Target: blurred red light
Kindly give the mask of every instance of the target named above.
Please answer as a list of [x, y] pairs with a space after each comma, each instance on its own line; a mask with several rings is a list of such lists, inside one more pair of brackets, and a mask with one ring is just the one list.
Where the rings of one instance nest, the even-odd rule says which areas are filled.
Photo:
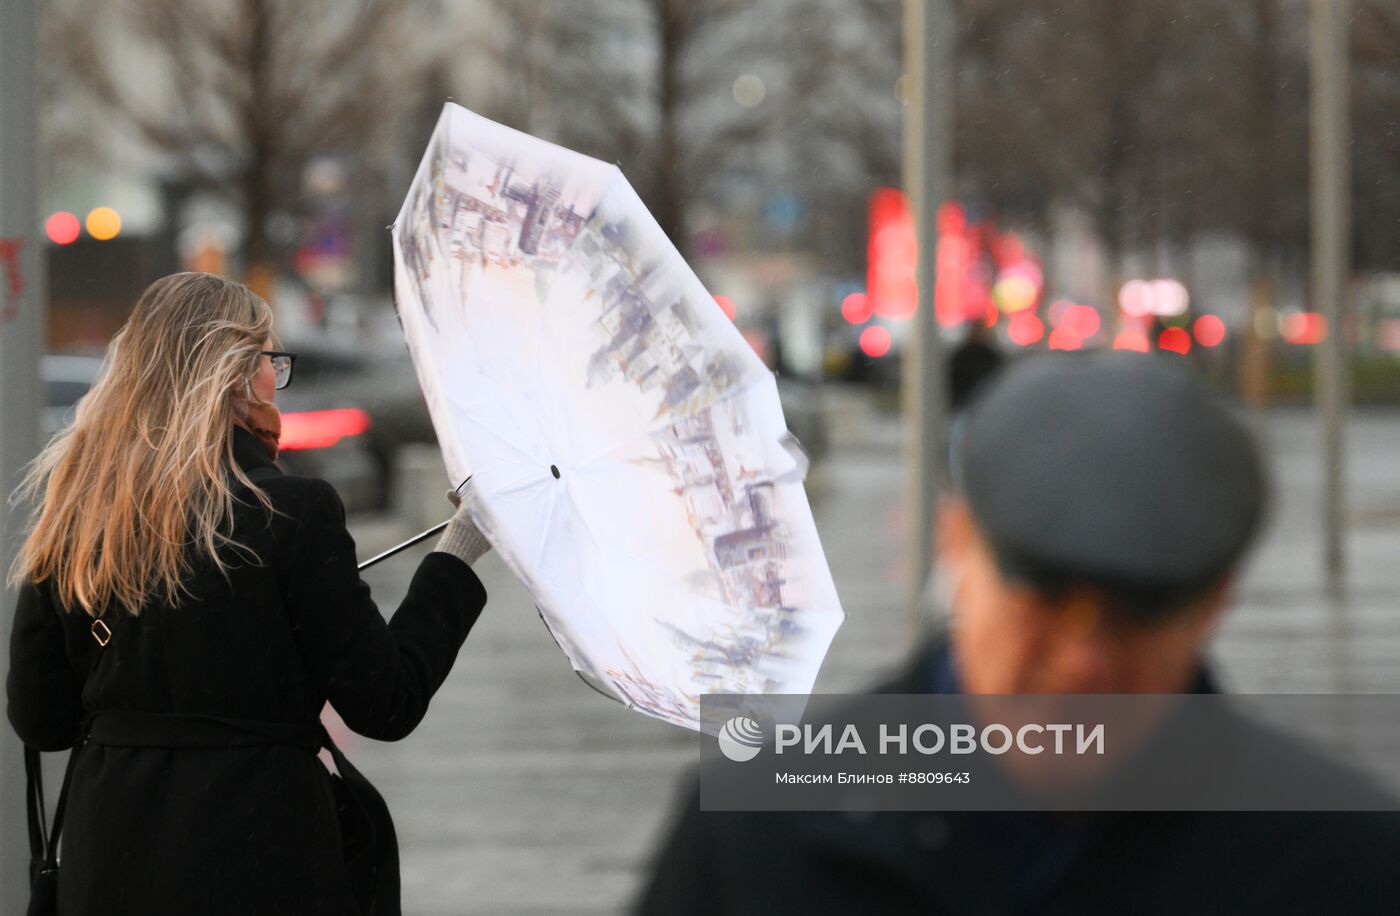
[[1193, 323], [1193, 332], [1196, 342], [1205, 348], [1214, 347], [1222, 343], [1226, 335], [1226, 328], [1224, 322], [1216, 315], [1202, 315]]
[[912, 317], [917, 307], [916, 271], [918, 246], [913, 215], [903, 194], [899, 189], [884, 187], [876, 190], [871, 198], [869, 213], [869, 238], [867, 256], [867, 294], [872, 312], [887, 318], [904, 319]]
[[1119, 332], [1114, 339], [1113, 348], [1117, 350], [1140, 352], [1148, 352], [1150, 348], [1150, 343], [1145, 333], [1136, 329], [1126, 329]]
[[737, 313], [737, 309], [734, 302], [730, 297], [722, 295], [715, 295], [714, 299], [724, 313], [731, 321], [735, 320]]
[[1032, 312], [1020, 312], [1010, 317], [1007, 328], [1009, 337], [1013, 343], [1023, 347], [1029, 346], [1039, 341], [1044, 333], [1044, 326], [1039, 317]]
[[1184, 328], [1170, 327], [1163, 330], [1159, 336], [1158, 341], [1158, 349], [1184, 354], [1188, 353], [1191, 348], [1191, 337]]
[[937, 227], [939, 234], [960, 233], [966, 229], [966, 212], [964, 207], [956, 201], [946, 201], [938, 207], [936, 215]]
[[992, 255], [995, 262], [998, 266], [1003, 268], [1026, 261], [1027, 255], [1025, 246], [1021, 239], [1014, 233], [1008, 233], [993, 239], [990, 245]]
[[362, 434], [370, 428], [371, 422], [368, 414], [360, 408], [345, 408], [318, 411], [286, 413], [282, 415], [282, 431], [278, 446], [283, 450], [303, 450], [329, 447], [348, 437]]
[[866, 328], [860, 335], [859, 344], [863, 354], [873, 358], [878, 358], [889, 352], [892, 343], [889, 331], [883, 327], [877, 325]]
[[843, 299], [841, 307], [841, 314], [846, 321], [855, 325], [863, 324], [869, 320], [872, 314], [872, 309], [868, 298], [864, 293], [856, 292], [848, 295]]
[[985, 297], [969, 283], [969, 269], [975, 257], [974, 246], [969, 236], [960, 229], [951, 228], [940, 232], [936, 242], [935, 259], [935, 312], [939, 324], [950, 328], [966, 319], [978, 316], [985, 309]]
[[1052, 331], [1048, 340], [1048, 345], [1051, 350], [1071, 351], [1081, 349], [1083, 345], [1083, 340], [1076, 330], [1068, 326], [1061, 326]]
[[1313, 345], [1319, 343], [1327, 337], [1327, 329], [1325, 317], [1319, 312], [1303, 312], [1288, 315], [1283, 321], [1282, 336], [1287, 343], [1299, 345]]
[[1073, 304], [1063, 310], [1059, 325], [1074, 331], [1081, 340], [1089, 339], [1099, 332], [1101, 325], [1101, 320], [1097, 310], [1088, 305], [1080, 304]]
[[49, 239], [57, 245], [67, 245], [73, 242], [78, 238], [81, 226], [77, 217], [72, 213], [65, 211], [60, 211], [51, 215], [45, 222], [45, 230]]

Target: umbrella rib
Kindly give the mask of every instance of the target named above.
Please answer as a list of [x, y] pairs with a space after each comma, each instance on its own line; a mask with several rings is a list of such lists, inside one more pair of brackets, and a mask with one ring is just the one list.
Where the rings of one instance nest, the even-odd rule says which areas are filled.
[[542, 465], [547, 464], [543, 459], [526, 450], [522, 445], [514, 443], [486, 425], [464, 413], [462, 415], [469, 427], [490, 437], [509, 450], [517, 454], [527, 461]]
[[[542, 352], [543, 348], [542, 335], [544, 322], [543, 315], [543, 308], [541, 314], [538, 330], [536, 336], [535, 360], [529, 389], [536, 392], [542, 391], [540, 383], [542, 372]], [[537, 400], [542, 413], [547, 410], [546, 405], [550, 403], [548, 399], [542, 397]], [[547, 418], [543, 426], [547, 444], [554, 444], [549, 442], [549, 423]]]
[[521, 481], [503, 488], [490, 490], [487, 495], [494, 497], [506, 496], [542, 486], [551, 481], [546, 477], [542, 476]]
[[554, 497], [549, 503], [544, 522], [541, 527], [540, 543], [533, 566], [537, 569], [541, 568], [544, 558], [544, 553], [549, 541], [549, 533], [556, 513], [558, 502], [558, 497]]

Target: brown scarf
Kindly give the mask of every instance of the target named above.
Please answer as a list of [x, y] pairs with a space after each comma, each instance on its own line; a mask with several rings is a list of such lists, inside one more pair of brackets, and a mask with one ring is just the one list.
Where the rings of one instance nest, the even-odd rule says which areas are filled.
[[274, 403], [248, 399], [248, 416], [235, 421], [255, 435], [271, 460], [276, 461], [279, 453], [279, 444], [282, 426], [280, 412]]

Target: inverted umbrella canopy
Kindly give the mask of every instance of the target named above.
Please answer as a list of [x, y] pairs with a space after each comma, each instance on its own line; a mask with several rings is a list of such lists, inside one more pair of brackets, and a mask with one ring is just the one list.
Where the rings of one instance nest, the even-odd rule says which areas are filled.
[[698, 280], [616, 167], [525, 135], [448, 103], [393, 228], [397, 309], [453, 483], [472, 478], [466, 503], [473, 518], [529, 592], [551, 632], [579, 674], [604, 693], [657, 718], [699, 729], [699, 697], [706, 693], [807, 693], [843, 616], [802, 486], [807, 464], [785, 424], [774, 378]]

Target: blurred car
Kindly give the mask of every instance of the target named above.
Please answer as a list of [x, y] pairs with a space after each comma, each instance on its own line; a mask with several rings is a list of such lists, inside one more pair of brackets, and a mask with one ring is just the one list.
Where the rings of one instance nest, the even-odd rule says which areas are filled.
[[[278, 403], [283, 412], [283, 466], [290, 472], [328, 476], [311, 470], [331, 457], [323, 451], [333, 444], [353, 445], [353, 457], [347, 450], [336, 456], [342, 477], [353, 477], [354, 494], [336, 484], [348, 504], [360, 508], [386, 509], [392, 502], [399, 450], [403, 445], [417, 443], [436, 444], [436, 437], [411, 359], [403, 345], [352, 345], [311, 341], [284, 341], [283, 348], [298, 353], [291, 386], [278, 393]], [[346, 463], [351, 456], [360, 461], [354, 468]]]
[[788, 429], [799, 442], [808, 459], [814, 463], [820, 460], [828, 450], [829, 440], [819, 384], [779, 375], [777, 379], [778, 392]]
[[91, 388], [101, 370], [102, 360], [96, 356], [75, 354], [46, 354], [41, 359], [40, 369], [44, 390], [44, 406], [41, 422], [42, 438], [46, 442], [73, 420], [77, 402]]
[[[380, 507], [380, 466], [371, 445], [372, 416], [350, 404], [348, 408], [333, 396], [334, 388], [297, 392], [297, 385], [309, 381], [303, 377], [303, 364], [299, 357], [293, 387], [277, 393], [283, 421], [282, 451], [278, 462], [288, 472], [327, 479], [341, 495], [350, 512]], [[45, 442], [72, 421], [77, 402], [89, 391], [101, 372], [102, 359], [87, 354], [53, 353], [42, 356], [40, 368], [46, 394], [41, 426]], [[322, 373], [314, 355], [309, 361], [312, 380]], [[395, 424], [385, 422], [390, 435]]]

